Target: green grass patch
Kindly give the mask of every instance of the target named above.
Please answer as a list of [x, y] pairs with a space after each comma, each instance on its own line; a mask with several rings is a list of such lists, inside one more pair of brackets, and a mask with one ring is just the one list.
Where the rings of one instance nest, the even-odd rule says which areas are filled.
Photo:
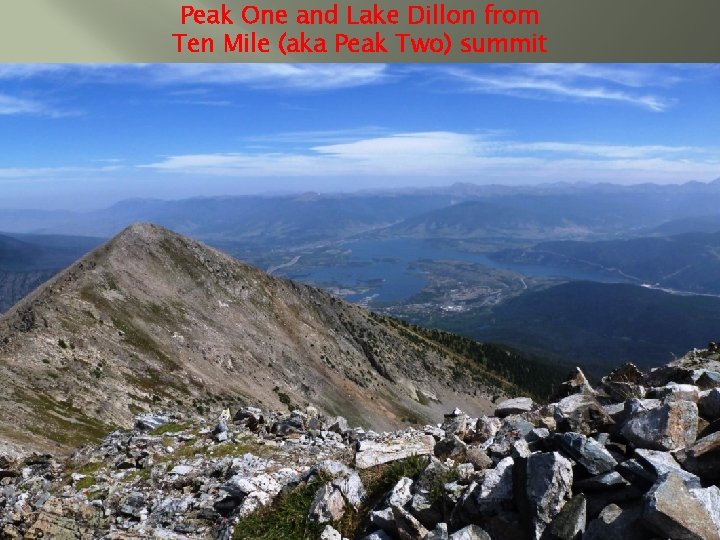
[[156, 436], [171, 433], [176, 433], [181, 432], [187, 429], [188, 425], [184, 423], [177, 423], [171, 422], [160, 426], [149, 433]]
[[123, 337], [124, 341], [141, 351], [154, 356], [161, 361], [164, 367], [169, 371], [176, 371], [180, 369], [176, 362], [174, 361], [164, 352], [160, 348], [153, 338], [143, 330], [134, 325], [127, 320], [114, 316], [112, 320], [114, 326], [123, 332]]
[[76, 482], [75, 487], [77, 490], [81, 490], [86, 489], [96, 484], [96, 478], [93, 476], [86, 476]]
[[325, 525], [311, 522], [307, 519], [308, 511], [316, 492], [322, 485], [322, 481], [315, 481], [299, 487], [278, 497], [274, 504], [241, 520], [236, 526], [233, 537], [234, 540], [317, 540], [325, 527]]
[[369, 512], [376, 507], [387, 493], [402, 477], [415, 478], [427, 467], [429, 461], [426, 456], [413, 456], [403, 460], [399, 460], [360, 471], [358, 471], [367, 493], [367, 497], [362, 505], [358, 510], [348, 507], [342, 519], [335, 526], [344, 537], [353, 538], [361, 531], [369, 526]]
[[149, 469], [138, 469], [130, 472], [122, 478], [122, 483], [127, 484], [133, 483], [137, 480], [149, 480], [151, 476], [151, 473]]
[[[310, 506], [317, 491], [326, 480], [321, 479], [298, 487], [278, 497], [272, 505], [241, 520], [234, 531], [233, 540], [317, 540], [326, 525], [310, 522], [307, 518]], [[359, 472], [368, 495], [363, 505], [357, 511], [348, 506], [342, 519], [337, 523], [332, 524], [346, 537], [353, 538], [368, 525], [368, 514], [380, 501], [391, 487], [402, 477], [416, 478], [428, 464], [427, 456], [414, 456], [403, 460], [397, 461], [368, 469]]]
[[17, 389], [17, 396], [31, 408], [35, 416], [43, 421], [30, 426], [30, 432], [68, 446], [75, 447], [88, 443], [97, 442], [113, 430], [113, 426], [104, 423], [93, 417], [87, 415], [80, 409], [76, 407], [69, 401], [58, 401], [40, 392], [33, 392]]
[[105, 463], [101, 462], [89, 462], [81, 467], [78, 472], [85, 475], [89, 475], [93, 474], [97, 472], [105, 467]]

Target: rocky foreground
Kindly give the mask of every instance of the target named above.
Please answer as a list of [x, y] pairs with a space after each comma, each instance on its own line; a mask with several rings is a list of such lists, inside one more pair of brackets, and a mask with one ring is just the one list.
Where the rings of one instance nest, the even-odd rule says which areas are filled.
[[[38, 454], [19, 462], [0, 457], [0, 538], [299, 538], [388, 540], [557, 539], [720, 539], [720, 412], [720, 363], [715, 344], [709, 350], [695, 351], [679, 361], [646, 374], [627, 363], [592, 388], [579, 368], [561, 387], [554, 403], [539, 406], [526, 397], [498, 402], [495, 415], [472, 418], [457, 409], [446, 416], [442, 424], [383, 434], [349, 427], [343, 417], [325, 418], [313, 408], [284, 414], [243, 407], [232, 418], [228, 410], [210, 422], [200, 417], [175, 417], [168, 413], [140, 415], [132, 431], [111, 433], [99, 446], [82, 448], [66, 462]], [[302, 524], [288, 532], [264, 535], [257, 527], [273, 528], [293, 507]], [[306, 506], [286, 503], [307, 492]]]

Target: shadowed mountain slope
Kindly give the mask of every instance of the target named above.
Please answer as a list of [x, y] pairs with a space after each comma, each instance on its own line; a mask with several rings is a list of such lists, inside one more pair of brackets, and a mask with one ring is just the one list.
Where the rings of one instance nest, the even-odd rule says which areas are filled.
[[424, 332], [342, 301], [316, 289], [267, 275], [207, 246], [152, 225], [133, 225], [46, 283], [0, 318], [0, 397], [4, 409], [0, 424], [0, 439], [7, 447], [61, 451], [104, 434], [113, 426], [129, 426], [135, 413], [152, 408], [204, 408], [212, 404], [236, 402], [272, 408], [312, 404], [330, 414], [343, 414], [352, 422], [380, 428], [392, 428], [404, 421], [426, 421], [455, 405], [477, 414], [491, 406], [487, 396], [521, 392], [486, 366], [482, 356], [510, 355], [497, 346], [484, 345], [469, 358]]

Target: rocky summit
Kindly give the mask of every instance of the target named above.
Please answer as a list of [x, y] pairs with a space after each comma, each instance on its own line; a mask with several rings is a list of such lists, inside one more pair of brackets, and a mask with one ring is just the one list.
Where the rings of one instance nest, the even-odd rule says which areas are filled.
[[500, 347], [473, 343], [477, 354], [470, 359], [446, 340], [440, 343], [430, 332], [367, 311], [311, 287], [272, 277], [223, 253], [158, 226], [135, 224], [46, 283], [0, 318], [0, 399], [3, 409], [0, 419], [0, 452], [17, 457], [30, 451], [66, 454], [82, 443], [97, 441], [115, 428], [130, 428], [136, 415], [160, 408], [186, 413], [208, 411], [220, 403], [285, 409], [312, 405], [328, 415], [342, 415], [355, 424], [387, 430], [407, 423], [429, 423], [449, 406], [457, 405], [475, 415], [491, 410], [491, 398], [520, 392], [500, 372], [489, 369], [484, 361], [493, 356], [510, 361], [512, 354]]
[[236, 410], [220, 409], [213, 416], [150, 411], [136, 416], [133, 429], [113, 431], [98, 444], [84, 446], [66, 459], [40, 454], [0, 461], [0, 534], [4, 538], [148, 538], [440, 540], [720, 539], [720, 473], [720, 411], [716, 405], [720, 388], [720, 356], [715, 348], [696, 350], [669, 365], [644, 373], [628, 363], [592, 385], [577, 368], [551, 404], [515, 398], [497, 402], [493, 414], [473, 416], [456, 407], [437, 423], [381, 433], [350, 424], [344, 417], [324, 415], [312, 406], [283, 413], [245, 406]]

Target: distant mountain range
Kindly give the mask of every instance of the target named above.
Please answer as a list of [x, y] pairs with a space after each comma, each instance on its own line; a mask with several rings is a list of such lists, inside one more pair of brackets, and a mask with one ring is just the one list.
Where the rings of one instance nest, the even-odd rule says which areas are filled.
[[706, 184], [694, 182], [679, 185], [654, 185], [619, 186], [610, 184], [559, 184], [515, 187], [460, 184], [451, 187], [350, 194], [307, 194], [280, 196], [237, 196], [198, 198], [170, 201], [143, 199], [122, 201], [108, 208], [89, 212], [14, 210], [0, 210], [0, 231], [63, 234], [109, 237], [135, 221], [150, 221], [205, 240], [239, 240], [270, 244], [324, 241], [352, 236], [390, 226], [389, 234], [444, 236], [526, 233], [533, 238], [560, 232], [565, 239], [580, 234], [615, 234], [657, 227], [667, 222], [709, 215], [720, 215], [720, 180]]

